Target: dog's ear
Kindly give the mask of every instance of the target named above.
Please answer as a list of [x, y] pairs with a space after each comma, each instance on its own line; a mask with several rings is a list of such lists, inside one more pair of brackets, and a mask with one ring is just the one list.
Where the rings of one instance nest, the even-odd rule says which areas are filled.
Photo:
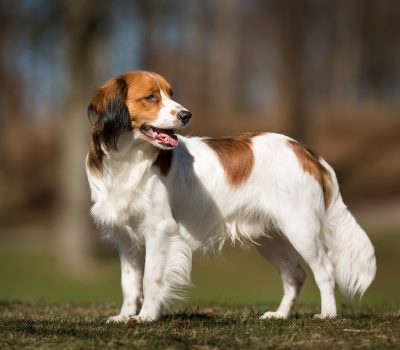
[[120, 135], [124, 132], [132, 130], [131, 120], [129, 112], [125, 102], [127, 93], [127, 83], [123, 77], [121, 77], [112, 79], [103, 86], [97, 91], [88, 108], [88, 116], [92, 126], [93, 136], [97, 138], [108, 150], [117, 150], [117, 142]]

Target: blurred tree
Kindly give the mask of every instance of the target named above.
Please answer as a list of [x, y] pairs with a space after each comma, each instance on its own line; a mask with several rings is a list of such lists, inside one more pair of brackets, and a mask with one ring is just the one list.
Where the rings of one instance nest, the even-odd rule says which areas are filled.
[[84, 273], [90, 270], [93, 251], [93, 241], [89, 221], [89, 195], [84, 163], [88, 145], [89, 134], [86, 108], [90, 98], [92, 75], [92, 60], [95, 53], [94, 49], [95, 37], [98, 35], [104, 1], [88, 0], [83, 0], [79, 2], [72, 2], [67, 0], [64, 2], [66, 19], [67, 47], [68, 92], [67, 94], [61, 139], [60, 173], [61, 177], [60, 198], [60, 208], [58, 222], [58, 255], [62, 264], [70, 271], [74, 273]]
[[21, 112], [21, 96], [24, 96], [24, 87], [20, 73], [15, 65], [13, 65], [6, 53], [16, 53], [16, 49], [11, 38], [15, 38], [16, 33], [14, 32], [18, 18], [15, 11], [11, 10], [4, 2], [0, 2], [0, 22], [4, 28], [0, 32], [0, 93], [1, 97], [0, 102], [1, 106], [0, 125], [0, 208], [7, 211], [10, 216], [10, 209], [14, 206], [21, 205], [25, 192], [21, 184], [21, 179], [26, 161], [26, 148], [24, 143], [20, 142], [20, 136], [24, 129]]
[[157, 62], [156, 44], [154, 38], [154, 31], [156, 27], [156, 17], [158, 12], [153, 10], [156, 6], [156, 0], [152, 0], [142, 1], [138, 0], [140, 1], [136, 1], [137, 9], [139, 12], [141, 20], [142, 46], [141, 58], [141, 62], [143, 66], [150, 70], [156, 68]]
[[307, 31], [308, 21], [310, 17], [309, 8], [309, 2], [306, 0], [299, 0], [292, 2], [290, 6], [286, 3], [278, 0], [274, 2], [276, 14], [276, 40], [275, 44], [279, 53], [279, 71], [278, 84], [280, 104], [283, 106], [284, 113], [282, 116], [286, 121], [284, 128], [289, 135], [303, 141], [306, 139], [307, 112], [306, 99], [305, 62], [305, 46], [307, 35]]
[[[4, 213], [5, 207], [5, 170], [4, 168], [6, 164], [5, 162], [4, 141], [5, 135], [4, 131], [4, 127], [6, 115], [5, 107], [6, 101], [6, 95], [3, 90], [5, 86], [5, 55], [2, 53], [5, 52], [4, 34], [5, 30], [4, 29], [0, 31], [0, 97], [0, 139], [0, 215]], [[8, 27], [7, 22], [7, 18], [4, 7], [4, 3], [0, 3], [0, 23], [6, 28]]]
[[360, 1], [338, 1], [332, 10], [332, 25], [334, 33], [332, 63], [329, 80], [331, 81], [330, 88], [330, 96], [331, 108], [337, 108], [338, 102], [347, 104], [355, 98], [357, 94], [360, 72], [362, 56], [362, 47], [363, 43], [362, 36], [362, 6]]
[[199, 111], [203, 112], [204, 106], [206, 105], [208, 96], [206, 96], [207, 72], [208, 65], [207, 56], [207, 47], [208, 39], [207, 35], [208, 29], [208, 19], [209, 1], [193, 2], [195, 1], [182, 1], [182, 8], [180, 14], [180, 20], [178, 24], [181, 39], [181, 47], [177, 55], [177, 75], [186, 78], [183, 82], [176, 82], [178, 92], [183, 104], [193, 112]]
[[365, 64], [360, 64], [360, 71], [363, 70], [359, 77], [360, 78], [364, 77], [365, 88], [367, 96], [376, 100], [381, 99], [385, 99], [390, 93], [391, 84], [389, 83], [390, 75], [388, 68], [393, 64], [391, 57], [390, 46], [392, 27], [388, 17], [387, 1], [366, 1], [363, 5], [363, 36], [363, 40], [369, 52], [364, 52], [363, 60], [365, 61]]
[[212, 7], [212, 19], [213, 33], [209, 55], [211, 61], [210, 70], [210, 86], [208, 98], [210, 111], [215, 116], [227, 115], [231, 116], [235, 109], [236, 104], [235, 97], [235, 87], [241, 83], [235, 80], [236, 76], [235, 72], [237, 67], [239, 28], [239, 23], [238, 19], [239, 11], [238, 7], [239, 3], [235, 0], [221, 0], [217, 1], [211, 1]]

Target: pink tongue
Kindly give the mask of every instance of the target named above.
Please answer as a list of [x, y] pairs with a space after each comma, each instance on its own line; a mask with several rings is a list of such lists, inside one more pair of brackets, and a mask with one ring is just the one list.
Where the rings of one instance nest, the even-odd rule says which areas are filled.
[[157, 139], [161, 141], [163, 143], [168, 144], [173, 147], [176, 147], [178, 144], [178, 139], [176, 135], [172, 133], [162, 130], [158, 129], [157, 131], [158, 131]]

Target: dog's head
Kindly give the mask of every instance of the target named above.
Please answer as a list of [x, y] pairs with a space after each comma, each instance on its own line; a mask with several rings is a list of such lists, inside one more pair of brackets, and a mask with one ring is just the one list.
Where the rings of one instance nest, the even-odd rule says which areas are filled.
[[88, 113], [92, 126], [93, 140], [98, 142], [108, 150], [117, 150], [117, 142], [121, 134], [133, 131], [135, 139], [145, 140], [157, 147], [163, 149], [172, 149], [178, 145], [178, 139], [173, 130], [186, 126], [192, 117], [190, 112], [172, 99], [172, 89], [168, 82], [158, 74], [144, 71], [133, 71], [112, 79], [98, 89], [88, 108]]

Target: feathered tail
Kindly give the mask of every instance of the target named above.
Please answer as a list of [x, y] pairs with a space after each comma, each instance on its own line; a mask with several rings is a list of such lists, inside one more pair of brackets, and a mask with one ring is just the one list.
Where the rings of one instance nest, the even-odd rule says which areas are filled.
[[373, 246], [365, 231], [358, 224], [343, 202], [342, 198], [339, 192], [337, 181], [333, 170], [329, 167], [333, 179], [332, 183], [334, 195], [332, 201], [327, 210], [327, 214], [324, 225], [324, 241], [326, 246], [329, 259], [334, 267], [335, 279], [340, 290], [344, 295], [352, 297], [356, 294], [362, 295], [370, 285], [374, 279], [376, 272], [376, 260]]

